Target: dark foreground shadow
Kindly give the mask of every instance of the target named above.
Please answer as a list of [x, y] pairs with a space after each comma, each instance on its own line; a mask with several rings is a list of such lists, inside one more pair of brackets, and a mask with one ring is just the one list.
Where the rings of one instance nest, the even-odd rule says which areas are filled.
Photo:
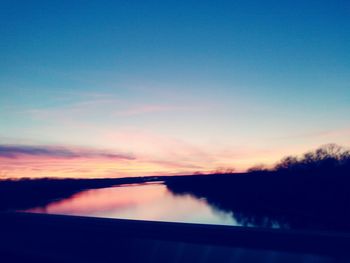
[[0, 262], [86, 262], [178, 262], [289, 262], [293, 263], [308, 262], [328, 263], [333, 262], [348, 262], [349, 257], [348, 252], [350, 236], [345, 234], [258, 229], [223, 226], [176, 223], [154, 222], [65, 216], [47, 215], [40, 214], [0, 213]]

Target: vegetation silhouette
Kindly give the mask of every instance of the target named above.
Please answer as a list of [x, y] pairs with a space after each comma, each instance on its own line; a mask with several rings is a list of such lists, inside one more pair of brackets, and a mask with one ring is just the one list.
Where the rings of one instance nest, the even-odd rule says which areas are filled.
[[301, 229], [345, 230], [350, 232], [350, 151], [334, 144], [328, 144], [305, 154], [300, 157], [289, 156], [284, 158], [272, 168], [268, 169], [263, 166], [257, 166], [244, 173], [220, 174], [170, 178], [165, 182], [169, 190], [176, 194], [189, 194], [198, 198], [205, 198], [209, 204], [218, 209], [232, 213], [237, 222], [245, 226], [274, 227]]
[[115, 186], [125, 184], [141, 183], [159, 180], [158, 177], [134, 177], [130, 178], [115, 178], [111, 179], [107, 178], [95, 179], [60, 179], [50, 178], [34, 179], [4, 180], [0, 180], [0, 211], [6, 211], [23, 210], [31, 208], [44, 206], [53, 201], [62, 199], [84, 190], [102, 188]]
[[328, 144], [314, 151], [308, 152], [300, 157], [289, 156], [284, 158], [272, 168], [267, 168], [261, 164], [250, 169], [245, 173], [234, 173], [234, 169], [226, 170], [221, 169], [210, 175], [198, 173], [191, 176], [159, 176], [110, 179], [44, 179], [0, 180], [0, 211], [23, 210], [46, 205], [51, 202], [59, 199], [66, 198], [80, 191], [126, 184], [156, 181], [163, 181], [170, 191], [175, 194], [189, 194], [198, 198], [205, 198], [210, 205], [217, 209], [232, 213], [237, 222], [245, 226], [276, 227], [300, 229], [304, 228], [313, 229], [343, 230], [350, 231], [350, 151], [334, 144]]

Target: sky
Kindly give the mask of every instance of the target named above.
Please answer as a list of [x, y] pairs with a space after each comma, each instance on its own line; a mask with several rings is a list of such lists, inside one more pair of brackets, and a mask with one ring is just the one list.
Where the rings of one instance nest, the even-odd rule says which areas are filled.
[[2, 0], [0, 13], [0, 178], [37, 177], [117, 177], [166, 174], [188, 174], [230, 168], [241, 171], [260, 163], [271, 165], [286, 155], [302, 153], [328, 143], [336, 143], [345, 147], [350, 147], [350, 1], [325, 1], [248, 1], [205, 1], [182, 0], [172, 1], [133, 0], [123, 1], [30, 1]]

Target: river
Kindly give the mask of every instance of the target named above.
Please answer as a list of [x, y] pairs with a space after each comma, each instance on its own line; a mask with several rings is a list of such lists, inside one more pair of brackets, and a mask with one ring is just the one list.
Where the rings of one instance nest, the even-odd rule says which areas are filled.
[[226, 225], [239, 225], [235, 219], [232, 213], [225, 212], [211, 206], [207, 203], [205, 199], [199, 199], [189, 195], [175, 195], [161, 182], [124, 185], [99, 189], [92, 189], [83, 191], [61, 200], [54, 201], [43, 207], [38, 207], [27, 210], [31, 212], [54, 214], [73, 215], [111, 218], [177, 222], [215, 224]]

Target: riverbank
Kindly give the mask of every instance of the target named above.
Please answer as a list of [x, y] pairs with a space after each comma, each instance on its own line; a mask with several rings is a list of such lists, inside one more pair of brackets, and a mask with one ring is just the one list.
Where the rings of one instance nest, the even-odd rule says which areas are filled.
[[81, 191], [89, 189], [95, 189], [128, 184], [142, 183], [163, 180], [167, 177], [160, 177], [150, 176], [148, 177], [116, 178], [90, 179], [50, 179], [52, 178], [34, 179], [8, 180], [0, 180], [0, 211], [7, 211], [22, 210], [39, 206], [44, 206], [53, 201], [69, 197], [70, 196]]
[[350, 177], [347, 171], [335, 171], [331, 173], [307, 172], [303, 173], [295, 172], [284, 173], [276, 171], [255, 172], [242, 174], [216, 175], [169, 178], [165, 183], [169, 190], [178, 195], [191, 195], [205, 200], [211, 205], [216, 208], [233, 214], [237, 222], [245, 226], [250, 226], [270, 228], [274, 227], [296, 229], [320, 229], [336, 231], [350, 231]]
[[69, 197], [74, 194], [84, 190], [143, 183], [158, 181], [162, 181], [171, 193], [178, 195], [190, 195], [196, 198], [205, 200], [211, 206], [217, 209], [231, 214], [239, 225], [268, 228], [305, 229], [340, 231], [350, 232], [350, 177], [347, 170], [335, 170], [322, 173], [315, 171], [296, 172], [266, 171], [244, 173], [201, 175], [121, 178], [115, 179], [58, 179], [14, 180], [0, 181], [0, 211], [13, 211], [24, 210], [36, 207], [43, 207], [51, 202]]

